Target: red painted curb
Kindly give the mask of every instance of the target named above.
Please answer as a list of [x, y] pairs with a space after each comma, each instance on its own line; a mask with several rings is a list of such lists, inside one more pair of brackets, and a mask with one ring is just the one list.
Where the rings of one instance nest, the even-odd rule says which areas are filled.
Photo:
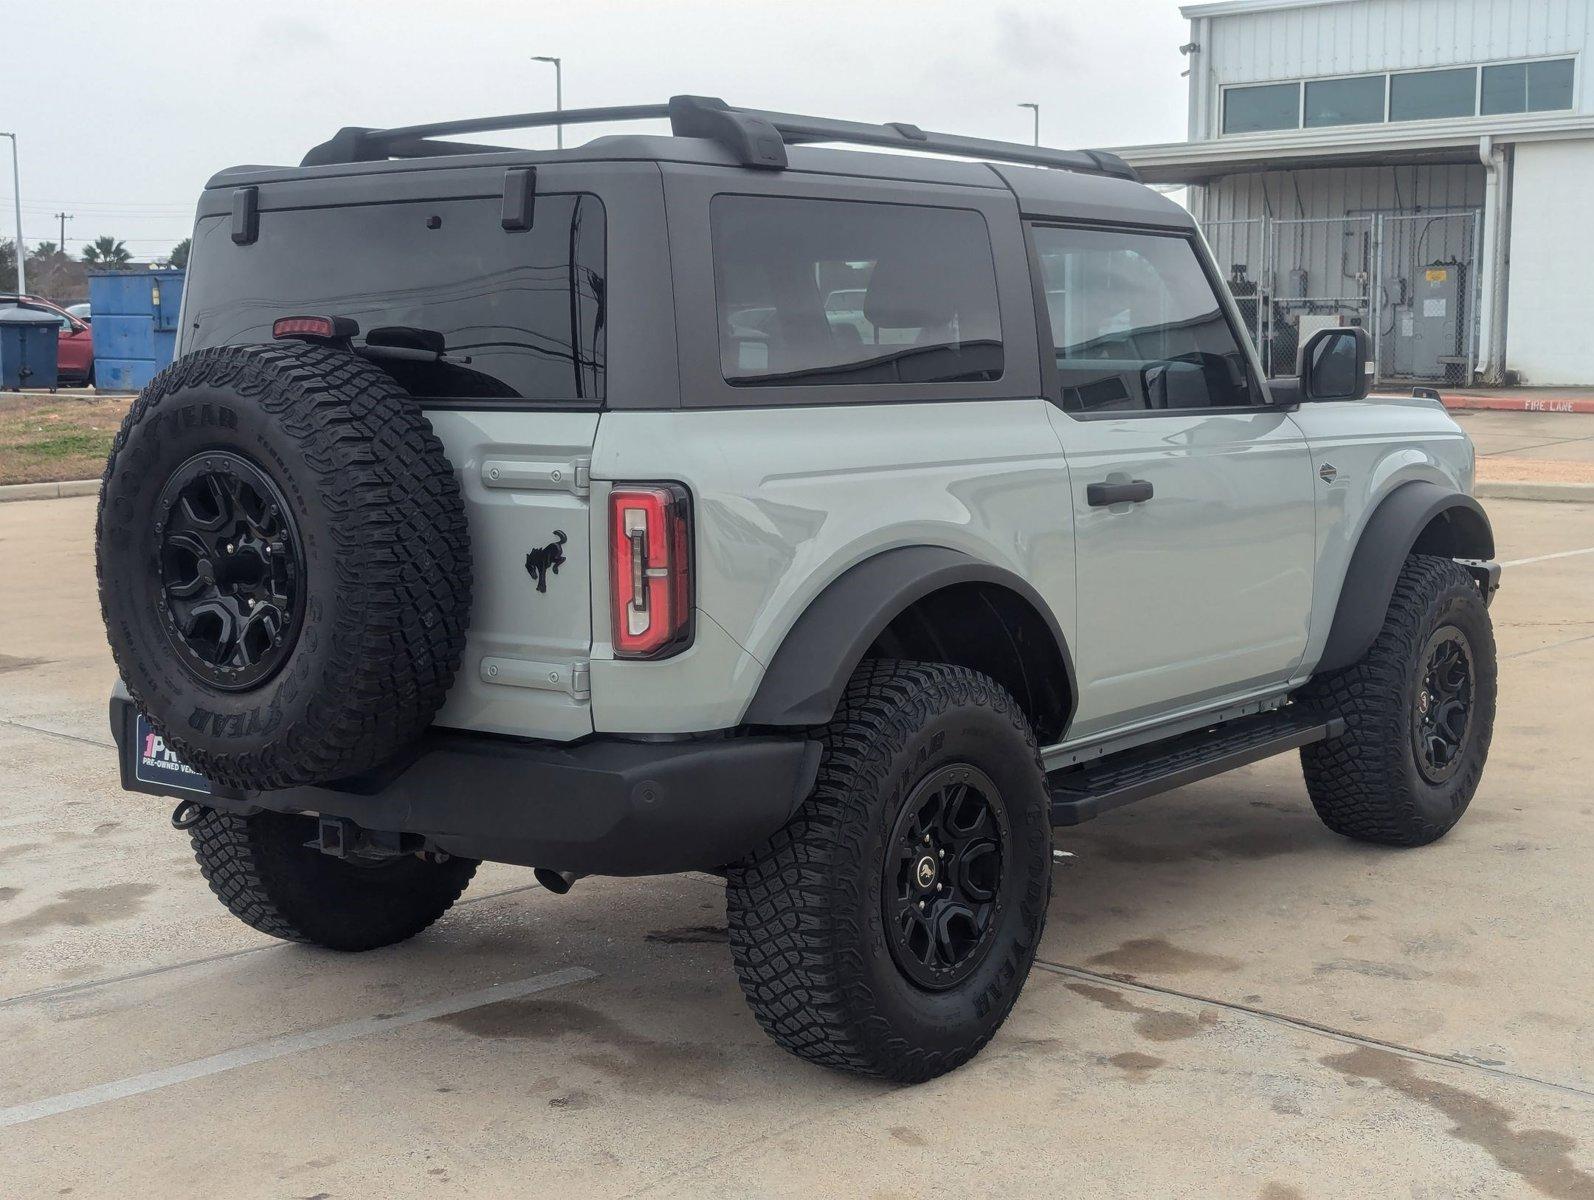
[[1547, 396], [1504, 396], [1453, 394], [1443, 394], [1441, 398], [1447, 409], [1466, 411], [1470, 410], [1594, 414], [1594, 397]]

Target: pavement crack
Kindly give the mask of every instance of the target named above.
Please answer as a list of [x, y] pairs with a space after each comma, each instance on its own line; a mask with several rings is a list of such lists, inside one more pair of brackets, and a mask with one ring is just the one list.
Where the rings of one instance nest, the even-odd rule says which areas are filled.
[[0, 724], [20, 730], [112, 750], [116, 749], [114, 742], [85, 737], [37, 726], [11, 719], [0, 719]]
[[1037, 968], [1080, 981], [1157, 996], [1177, 998], [1336, 1040], [1346, 1044], [1383, 1051], [1411, 1061], [1488, 1076], [1511, 1083], [1524, 1084], [1585, 1100], [1594, 1100], [1594, 1090], [1544, 1079], [1503, 1068], [1486, 1065], [1461, 1057], [1425, 1051], [1387, 1040], [1346, 1031], [1318, 1022], [1248, 1005], [1052, 962], [1037, 958], [1034, 963]]

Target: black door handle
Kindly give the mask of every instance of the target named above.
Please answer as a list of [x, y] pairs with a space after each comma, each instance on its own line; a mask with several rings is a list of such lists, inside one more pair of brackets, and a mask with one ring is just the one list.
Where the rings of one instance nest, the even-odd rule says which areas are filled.
[[1153, 497], [1153, 485], [1147, 480], [1133, 480], [1125, 483], [1114, 483], [1096, 482], [1087, 485], [1087, 501], [1090, 506], [1098, 507], [1127, 502], [1135, 503], [1147, 501]]

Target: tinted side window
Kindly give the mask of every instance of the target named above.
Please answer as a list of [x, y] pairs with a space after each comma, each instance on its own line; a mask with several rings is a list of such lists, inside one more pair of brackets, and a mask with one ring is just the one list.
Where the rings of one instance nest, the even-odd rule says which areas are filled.
[[1235, 407], [1256, 403], [1247, 362], [1190, 241], [1184, 237], [1040, 226], [1033, 231], [1043, 281], [1064, 407], [1071, 411], [1090, 412]]
[[1003, 375], [1003, 352], [991, 242], [983, 217], [974, 211], [846, 201], [723, 195], [710, 203], [722, 375], [735, 386], [771, 386], [992, 381]]
[[539, 402], [600, 401], [605, 361], [605, 251], [603, 207], [595, 195], [538, 195], [532, 230], [505, 231], [497, 201], [451, 200], [262, 212], [256, 244], [235, 246], [226, 218], [206, 218], [197, 228], [187, 288], [185, 352], [207, 346], [269, 342], [274, 318], [298, 314], [347, 316], [359, 323], [357, 345], [381, 328], [390, 344], [414, 345], [415, 335], [392, 331], [406, 328], [441, 335], [449, 361], [431, 364], [378, 359], [407, 390], [423, 399], [529, 400]]

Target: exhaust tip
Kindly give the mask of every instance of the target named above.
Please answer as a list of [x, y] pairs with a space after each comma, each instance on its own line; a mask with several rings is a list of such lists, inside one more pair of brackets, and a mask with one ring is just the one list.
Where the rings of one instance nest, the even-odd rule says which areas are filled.
[[538, 867], [534, 869], [534, 876], [540, 884], [555, 895], [563, 895], [569, 892], [573, 884], [580, 876], [574, 872], [558, 871], [546, 868]]

